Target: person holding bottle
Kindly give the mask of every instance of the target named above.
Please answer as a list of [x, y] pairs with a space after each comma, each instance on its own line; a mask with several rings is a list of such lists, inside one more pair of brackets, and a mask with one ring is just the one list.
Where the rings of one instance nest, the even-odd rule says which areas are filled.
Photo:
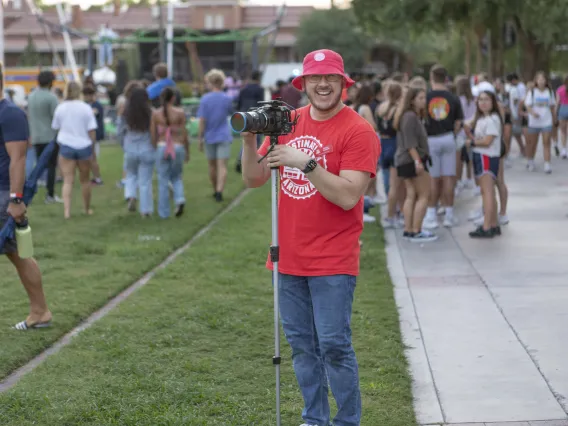
[[[15, 105], [3, 98], [3, 71], [0, 66], [0, 230], [11, 216], [18, 225], [26, 221], [26, 206], [23, 200], [23, 190], [26, 177], [26, 158], [29, 135], [29, 128], [25, 113]], [[16, 240], [7, 240], [2, 248], [0, 246], [0, 254], [5, 255], [14, 266], [27, 293], [30, 303], [30, 312], [26, 319], [14, 325], [15, 330], [25, 331], [31, 329], [48, 327], [51, 323], [52, 315], [48, 308], [43, 290], [41, 272], [37, 263], [33, 257], [20, 258]]]

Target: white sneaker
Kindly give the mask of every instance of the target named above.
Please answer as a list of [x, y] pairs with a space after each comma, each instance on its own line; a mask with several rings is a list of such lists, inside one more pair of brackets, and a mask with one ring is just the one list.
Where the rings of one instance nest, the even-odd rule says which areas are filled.
[[478, 196], [481, 195], [481, 190], [479, 186], [475, 186], [475, 188], [473, 190], [473, 194], [474, 196]]
[[499, 224], [502, 225], [507, 225], [509, 223], [509, 219], [507, 215], [499, 215], [498, 220]]
[[526, 167], [529, 172], [534, 172], [536, 168], [535, 167], [534, 163], [530, 162], [532, 163], [528, 163]]
[[381, 195], [376, 195], [376, 196], [371, 198], [370, 201], [375, 205], [381, 204], [381, 205], [386, 203], [387, 201], [388, 200], [384, 197], [379, 196]]
[[568, 153], [566, 149], [562, 149], [561, 152], [561, 158], [563, 159], [567, 159], [568, 157]]
[[482, 226], [484, 223], [484, 216], [480, 216], [482, 217], [476, 218], [473, 222], [474, 226]]
[[438, 228], [439, 226], [439, 224], [436, 218], [425, 218], [423, 222], [423, 228], [425, 229], [429, 229], [429, 230]]
[[479, 209], [471, 211], [468, 217], [468, 221], [473, 221], [480, 218], [481, 217], [483, 217], [483, 211], [482, 209]]
[[446, 210], [444, 206], [440, 206], [437, 210], [437, 215], [444, 215]]
[[408, 238], [410, 242], [415, 242], [419, 243], [426, 242], [430, 242], [434, 241], [438, 239], [438, 236], [435, 234], [426, 230], [424, 230]]
[[364, 223], [372, 223], [376, 222], [377, 218], [373, 216], [366, 213], [364, 213], [363, 218]]
[[391, 229], [400, 228], [400, 226], [398, 220], [395, 218], [384, 218], [381, 223], [384, 229]]
[[475, 181], [473, 179], [469, 179], [464, 181], [464, 188], [469, 189], [470, 189], [474, 188], [475, 184]]
[[456, 225], [457, 225], [457, 220], [455, 217], [446, 215], [443, 222], [443, 226], [447, 228], [450, 228]]
[[549, 162], [545, 162], [544, 167], [544, 172], [547, 174], [551, 174], [552, 172], [551, 166]]

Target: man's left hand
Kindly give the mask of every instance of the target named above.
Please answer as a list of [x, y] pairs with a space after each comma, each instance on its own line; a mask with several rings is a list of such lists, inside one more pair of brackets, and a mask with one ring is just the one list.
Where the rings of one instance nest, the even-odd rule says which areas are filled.
[[267, 165], [271, 168], [285, 166], [296, 168], [303, 171], [308, 161], [313, 157], [295, 148], [285, 145], [278, 145], [267, 155]]
[[8, 206], [7, 213], [14, 218], [15, 222], [18, 223], [22, 222], [25, 218], [26, 212], [26, 206], [23, 202], [18, 204], [10, 202]]

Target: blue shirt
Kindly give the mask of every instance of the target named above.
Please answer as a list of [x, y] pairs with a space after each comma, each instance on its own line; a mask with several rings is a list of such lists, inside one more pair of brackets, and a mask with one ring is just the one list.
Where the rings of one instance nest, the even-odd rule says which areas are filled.
[[29, 138], [29, 130], [27, 118], [23, 110], [7, 100], [5, 99], [0, 101], [0, 190], [10, 191], [10, 158], [6, 149], [6, 144], [12, 142], [20, 142], [27, 143]]
[[211, 92], [204, 95], [201, 99], [196, 117], [205, 119], [205, 128], [204, 137], [205, 143], [211, 144], [231, 142], [233, 138], [229, 124], [228, 117], [231, 113], [233, 108], [231, 98], [223, 92]]
[[154, 82], [147, 87], [147, 93], [151, 101], [156, 100], [154, 99], [159, 98], [164, 88], [169, 87], [175, 87], [175, 82], [169, 78], [158, 80]]

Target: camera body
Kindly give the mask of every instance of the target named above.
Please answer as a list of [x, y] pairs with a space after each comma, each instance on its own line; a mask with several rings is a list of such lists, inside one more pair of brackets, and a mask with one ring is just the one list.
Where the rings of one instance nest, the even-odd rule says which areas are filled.
[[236, 112], [231, 116], [230, 123], [233, 130], [238, 133], [244, 132], [248, 132], [256, 134], [263, 134], [267, 136], [278, 136], [292, 133], [298, 118], [298, 115], [292, 121], [292, 112], [294, 109], [284, 102], [279, 99], [275, 100], [258, 102], [261, 106], [253, 108], [246, 112]]

